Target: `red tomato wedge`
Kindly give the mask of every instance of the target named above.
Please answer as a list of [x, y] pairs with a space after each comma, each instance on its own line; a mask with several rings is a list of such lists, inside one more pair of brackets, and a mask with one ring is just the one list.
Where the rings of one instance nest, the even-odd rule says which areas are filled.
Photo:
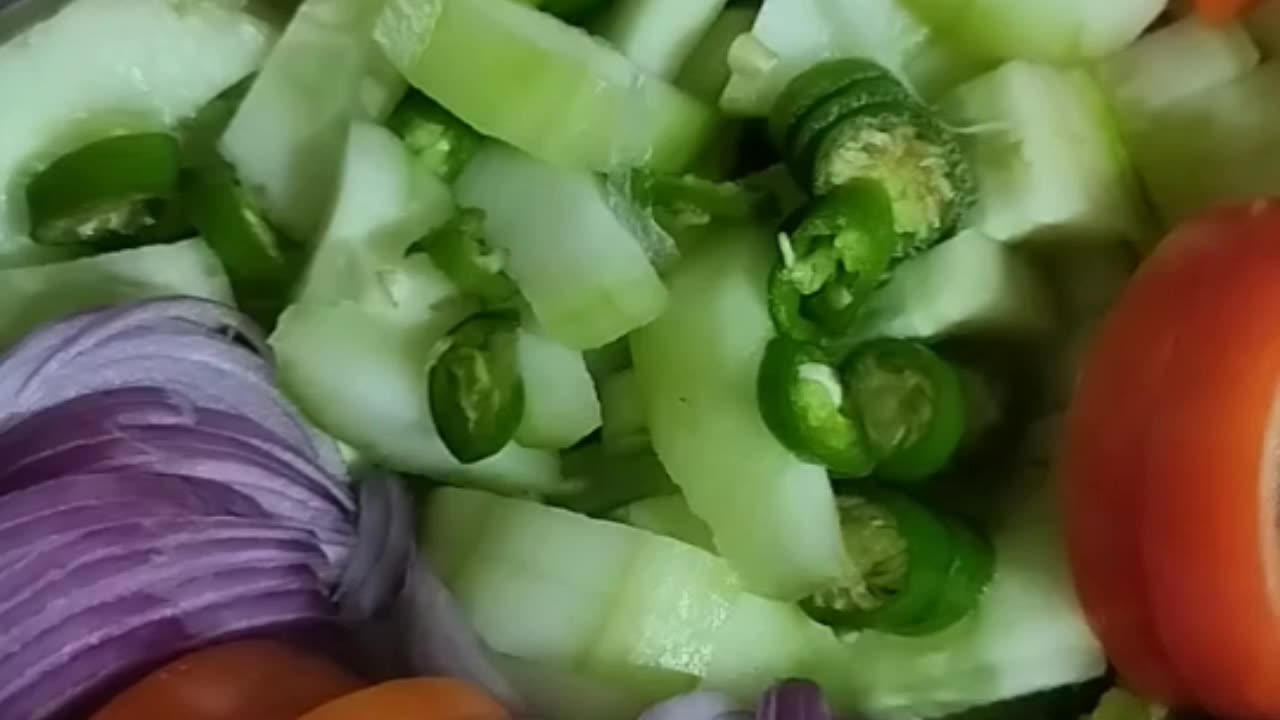
[[391, 681], [342, 697], [304, 715], [300, 720], [511, 720], [510, 716], [500, 704], [478, 689], [462, 681], [448, 678], [411, 678]]
[[1083, 370], [1070, 417], [1063, 466], [1070, 555], [1078, 593], [1092, 626], [1124, 679], [1135, 690], [1172, 704], [1195, 705], [1227, 718], [1280, 717], [1280, 541], [1276, 486], [1280, 423], [1280, 202], [1260, 202], [1216, 211], [1175, 231], [1146, 263], [1102, 329]]
[[1235, 19], [1244, 14], [1251, 6], [1255, 4], [1255, 0], [1195, 0], [1196, 11], [1203, 18], [1214, 23], [1224, 23]]

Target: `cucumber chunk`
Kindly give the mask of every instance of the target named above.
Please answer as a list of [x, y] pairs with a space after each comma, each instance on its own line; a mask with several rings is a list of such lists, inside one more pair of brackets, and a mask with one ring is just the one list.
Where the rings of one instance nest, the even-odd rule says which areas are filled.
[[714, 552], [714, 544], [710, 530], [702, 520], [692, 513], [682, 495], [675, 494], [649, 498], [638, 501], [618, 510], [615, 514], [616, 519], [631, 526], [680, 541], [690, 545]]
[[675, 80], [677, 86], [706, 103], [717, 104], [731, 75], [728, 59], [729, 49], [738, 36], [749, 32], [756, 18], [756, 11], [753, 7], [735, 6], [724, 10], [707, 30], [701, 41], [694, 47], [683, 64]]
[[639, 381], [634, 370], [628, 369], [610, 375], [600, 383], [600, 398], [602, 413], [602, 445], [607, 452], [614, 454], [623, 454], [648, 448], [650, 444], [647, 422], [647, 408]]
[[0, 116], [0, 265], [22, 264], [58, 257], [61, 251], [31, 244], [24, 190], [26, 182], [46, 164], [74, 148], [122, 131], [137, 132], [169, 129], [194, 113], [224, 89], [253, 71], [264, 56], [274, 34], [263, 22], [220, 3], [176, 4], [167, 0], [78, 0], [46, 22], [36, 25], [0, 48], [0, 93], [9, 100]]
[[40, 266], [0, 271], [0, 349], [7, 348], [34, 329], [72, 314], [113, 304], [180, 294], [204, 298], [229, 304], [233, 302], [230, 285], [220, 263], [202, 240], [193, 239], [174, 244], [151, 246]]
[[727, 4], [727, 0], [615, 0], [597, 26], [598, 34], [613, 44], [640, 69], [655, 76], [670, 79], [674, 77], [684, 62]]
[[715, 128], [715, 112], [660, 79], [645, 74], [614, 49], [554, 17], [512, 0], [390, 0], [374, 34], [390, 59], [413, 84], [477, 130], [560, 166], [605, 171], [647, 165], [661, 170], [680, 171], [692, 161]]
[[306, 0], [299, 7], [224, 133], [219, 147], [247, 188], [257, 195], [266, 217], [296, 241], [309, 242], [328, 216], [337, 190], [348, 128], [360, 111], [361, 89], [371, 49], [369, 36], [384, 0]]
[[524, 382], [524, 415], [515, 435], [516, 441], [528, 447], [558, 449], [569, 448], [601, 426], [601, 408], [594, 384], [581, 352], [567, 347], [532, 330], [521, 328], [516, 347], [517, 368]]
[[972, 335], [1029, 338], [1041, 336], [1051, 329], [1056, 319], [1053, 300], [1047, 286], [1032, 264], [1009, 248], [974, 231], [966, 231], [930, 250], [897, 266], [889, 282], [874, 293], [865, 305], [854, 334], [856, 340], [886, 337], [925, 339]]
[[753, 229], [721, 231], [683, 261], [671, 276], [671, 305], [665, 315], [633, 334], [631, 345], [638, 379], [648, 404], [648, 422], [655, 449], [695, 513], [710, 525], [718, 549], [755, 592], [784, 599], [796, 599], [837, 580], [847, 559], [840, 536], [834, 495], [824, 469], [800, 460], [777, 441], [761, 419], [757, 403], [757, 375], [765, 347], [774, 334], [765, 296], [766, 280], [775, 260], [771, 237]]
[[1127, 239], [1143, 245], [1151, 238], [1150, 223], [1111, 113], [1096, 81], [1085, 70], [1059, 68], [1013, 61], [956, 89], [942, 100], [942, 106], [952, 125], [969, 135], [971, 159], [978, 178], [979, 198], [973, 225], [989, 236], [1000, 241], [1066, 241]]
[[479, 150], [457, 182], [456, 189], [461, 204], [485, 211], [487, 236], [491, 246], [508, 254], [507, 272], [519, 287], [548, 336], [576, 349], [589, 349], [606, 344], [655, 319], [666, 305], [667, 291], [643, 249], [640, 230], [630, 223], [601, 179], [591, 173], [559, 168], [509, 147], [493, 143]]
[[1166, 0], [1073, 0], [1066, 2], [1059, 0], [903, 0], [923, 21], [970, 51], [1003, 58], [1021, 58], [1045, 61], [1068, 62], [1104, 56], [1132, 42], [1165, 8]]
[[722, 108], [735, 114], [766, 115], [780, 91], [797, 75], [822, 60], [846, 57], [865, 57], [891, 70], [921, 96], [931, 99], [993, 64], [982, 55], [963, 52], [918, 20], [906, 7], [904, 0], [765, 0], [750, 34], [737, 40], [728, 57], [733, 74], [721, 100]]
[[387, 119], [408, 90], [408, 82], [396, 67], [390, 63], [379, 46], [371, 43], [364, 73], [359, 90], [359, 107], [364, 117], [375, 122], [381, 122]]

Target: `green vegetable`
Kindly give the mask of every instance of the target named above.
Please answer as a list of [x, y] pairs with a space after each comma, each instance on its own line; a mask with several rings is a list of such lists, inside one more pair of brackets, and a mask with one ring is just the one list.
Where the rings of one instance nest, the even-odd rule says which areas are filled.
[[202, 240], [192, 239], [172, 244], [155, 245], [37, 266], [0, 270], [0, 349], [7, 349], [43, 324], [63, 319], [69, 315], [113, 304], [181, 294], [227, 303], [232, 303], [232, 296], [226, 275], [217, 258]]
[[392, 61], [412, 83], [482, 134], [510, 143], [525, 152], [564, 167], [610, 172], [642, 165], [665, 171], [681, 171], [695, 158], [717, 125], [712, 109], [633, 66], [624, 56], [586, 33], [534, 8], [507, 0], [390, 0], [374, 35]]
[[604, 516], [617, 511], [621, 508], [648, 498], [668, 496], [679, 492], [661, 462], [651, 449], [645, 448], [627, 452], [618, 452], [599, 444], [591, 444], [565, 452], [563, 456], [563, 473], [570, 490], [548, 499], [556, 504], [586, 515]]
[[877, 477], [902, 482], [914, 482], [933, 476], [945, 468], [966, 440], [982, 425], [991, 402], [975, 403], [970, 397], [984, 393], [966, 388], [967, 381], [977, 383], [923, 345], [905, 340], [882, 339], [855, 346], [842, 367], [842, 381], [847, 397], [865, 432], [866, 446], [875, 460]]
[[1063, 64], [1107, 55], [1134, 41], [1165, 7], [1167, 0], [1127, 0], [1123, 2], [1072, 2], [1013, 0], [903, 0], [903, 5], [918, 15], [922, 21], [969, 51], [1005, 58], [1023, 58]]
[[516, 2], [538, 8], [545, 12], [572, 22], [580, 21], [588, 18], [597, 11], [610, 5], [614, 0], [515, 0]]
[[655, 76], [671, 80], [725, 7], [727, 0], [615, 0], [596, 26], [599, 35], [612, 43], [639, 68]]
[[933, 116], [930, 110], [913, 98], [904, 86], [882, 67], [868, 60], [843, 59], [820, 63], [792, 80], [775, 103], [770, 120], [771, 133], [799, 182], [819, 195], [858, 178], [881, 182], [892, 200], [893, 220], [900, 237], [896, 255], [909, 255], [936, 243], [957, 226], [974, 201], [973, 177], [956, 136]]
[[462, 463], [473, 463], [494, 455], [512, 440], [524, 416], [525, 384], [517, 365], [516, 350], [519, 316], [512, 313], [492, 313], [472, 317], [451, 332], [430, 367], [428, 383], [431, 414], [446, 447]]
[[598, 348], [655, 319], [666, 305], [667, 292], [644, 248], [649, 233], [662, 231], [636, 222], [634, 207], [618, 205], [621, 198], [608, 190], [604, 181], [591, 173], [560, 168], [495, 142], [482, 148], [459, 179], [455, 189], [461, 204], [486, 212], [486, 235], [490, 245], [507, 256], [507, 270], [548, 336], [576, 349]]
[[1059, 241], [1071, 243], [1125, 239], [1140, 245], [1149, 239], [1150, 223], [1104, 93], [1087, 70], [1011, 62], [952, 91], [940, 104], [953, 127], [965, 129], [979, 196], [972, 218], [974, 228], [999, 241]]
[[283, 35], [274, 47], [222, 138], [220, 149], [272, 222], [290, 237], [305, 239], [313, 237], [329, 214], [338, 188], [349, 126], [359, 112], [361, 86], [371, 49], [368, 37], [384, 3], [380, 0], [305, 0], [297, 9]]
[[1092, 713], [1088, 716], [1088, 720], [1165, 720], [1170, 714], [1169, 709], [1158, 704], [1144, 699], [1120, 688], [1113, 688], [1105, 693]]
[[616, 519], [631, 526], [680, 541], [715, 553], [714, 543], [709, 529], [704, 522], [692, 513], [684, 499], [678, 493], [644, 499], [623, 507], [613, 514]]
[[571, 447], [601, 426], [602, 416], [601, 404], [582, 352], [567, 347], [535, 331], [523, 328], [519, 331], [516, 349], [517, 368], [525, 389], [524, 413], [514, 438], [525, 447], [560, 449]]
[[602, 445], [607, 452], [622, 454], [646, 448], [650, 445], [647, 423], [645, 401], [635, 372], [631, 368], [609, 375], [600, 385], [600, 398], [602, 414]]
[[799, 457], [825, 466], [840, 477], [864, 477], [870, 474], [875, 462], [854, 403], [847, 397], [839, 376], [826, 353], [815, 346], [804, 345], [780, 336], [769, 343], [761, 363], [757, 390], [762, 418], [775, 437]]
[[408, 89], [407, 81], [395, 66], [390, 63], [381, 49], [375, 44], [371, 44], [359, 90], [359, 106], [364, 118], [376, 122], [386, 121], [405, 96]]
[[180, 142], [172, 134], [152, 132], [114, 135], [82, 146], [58, 158], [38, 172], [25, 187], [33, 240], [39, 243], [58, 245], [120, 245], [138, 241], [156, 227], [176, 190], [181, 163]]
[[827, 337], [840, 338], [853, 326], [867, 298], [882, 282], [898, 244], [893, 224], [894, 215], [890, 199], [883, 187], [873, 181], [858, 180], [835, 189], [827, 195], [814, 201], [800, 215], [801, 219], [793, 230], [779, 234], [780, 260], [770, 276], [768, 291], [770, 312], [779, 332], [797, 340], [815, 343]]
[[512, 301], [519, 295], [516, 286], [504, 271], [506, 262], [505, 255], [491, 249], [484, 240], [484, 211], [466, 208], [421, 240], [410, 246], [408, 253], [425, 252], [431, 259], [458, 287], [491, 305], [501, 305]]
[[729, 48], [738, 36], [749, 31], [756, 17], [756, 9], [748, 6], [732, 6], [721, 12], [689, 54], [675, 78], [675, 85], [704, 102], [713, 105], [717, 103], [731, 75], [728, 59]]
[[669, 277], [671, 300], [667, 312], [632, 335], [631, 346], [638, 380], [648, 406], [648, 425], [656, 452], [686, 497], [693, 512], [708, 523], [720, 551], [751, 589], [774, 597], [797, 599], [836, 580], [847, 562], [840, 539], [833, 492], [824, 469], [801, 460], [775, 439], [760, 417], [757, 384], [762, 355], [774, 332], [763, 290], [774, 260], [770, 237], [761, 230], [747, 227], [721, 229], [688, 254]]
[[958, 622], [975, 609], [992, 576], [994, 556], [989, 545], [961, 522], [938, 514], [903, 495], [881, 490], [839, 497], [842, 534], [851, 562], [843, 581], [812, 596], [802, 604], [807, 613], [819, 621], [842, 630], [873, 629], [898, 635], [924, 635], [940, 631]]
[[985, 57], [961, 51], [935, 28], [928, 27], [904, 6], [903, 0], [844, 0], [835, 3], [822, 0], [764, 0], [750, 34], [740, 37], [728, 55], [733, 73], [722, 99], [724, 109], [738, 114], [765, 115], [788, 82], [817, 63], [834, 58], [867, 58], [889, 69], [919, 96], [930, 100], [994, 63]]
[[387, 120], [387, 126], [404, 140], [406, 145], [420, 163], [447, 182], [453, 182], [480, 147], [483, 139], [478, 133], [439, 105], [419, 92], [413, 91], [406, 94]]
[[[615, 175], [610, 180], [609, 186], [640, 212], [649, 214], [658, 225], [677, 242], [691, 240], [688, 232], [717, 224], [733, 224], [756, 221], [767, 222], [781, 215], [783, 200], [769, 187], [751, 186], [742, 181], [715, 182], [693, 175], [672, 175], [639, 169]], [[665, 267], [678, 258], [678, 250], [673, 250], [669, 259], [663, 254], [658, 256], [657, 264]]]
[[1034, 266], [1010, 248], [973, 231], [966, 231], [922, 254], [899, 264], [888, 282], [872, 294], [865, 305], [850, 340], [884, 337], [931, 339], [954, 336], [997, 336], [1017, 339], [1040, 338], [1055, 326], [1056, 318], [1051, 294]]
[[168, 0], [93, 0], [68, 4], [54, 17], [27, 30], [0, 48], [0, 95], [9, 99], [0, 115], [0, 201], [0, 265], [46, 262], [68, 256], [66, 249], [32, 244], [23, 187], [36, 169], [77, 148], [120, 132], [162, 132], [171, 130], [223, 90], [254, 70], [273, 40], [274, 31], [260, 20], [220, 3], [201, 3], [178, 6]]

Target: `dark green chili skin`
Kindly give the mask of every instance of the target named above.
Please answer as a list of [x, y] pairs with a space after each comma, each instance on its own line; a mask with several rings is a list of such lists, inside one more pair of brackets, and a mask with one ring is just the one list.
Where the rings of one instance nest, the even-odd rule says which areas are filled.
[[446, 447], [462, 463], [474, 463], [496, 454], [511, 441], [523, 417], [525, 400], [524, 385], [516, 364], [516, 349], [519, 314], [513, 311], [483, 313], [464, 321], [445, 339], [428, 371], [428, 404], [438, 432]]
[[921, 636], [933, 634], [946, 629], [971, 615], [976, 609], [991, 583], [995, 569], [995, 552], [989, 540], [960, 518], [948, 517], [945, 521], [950, 532], [950, 543], [954, 549], [953, 558], [936, 601], [922, 618], [914, 622], [907, 622], [888, 627], [886, 631], [901, 635]]
[[944, 469], [960, 448], [966, 435], [968, 401], [960, 373], [954, 366], [920, 343], [895, 339], [879, 339], [855, 346], [842, 364], [842, 379], [847, 393], [862, 421], [870, 449], [877, 459], [876, 477], [903, 483], [915, 483], [933, 476]]
[[411, 89], [393, 111], [386, 125], [400, 137], [419, 163], [447, 182], [454, 182], [483, 143], [483, 136], [447, 110], [420, 92]]
[[477, 297], [490, 306], [501, 306], [514, 300], [518, 294], [518, 288], [504, 270], [505, 260], [503, 255], [489, 247], [485, 239], [485, 214], [482, 210], [467, 208], [460, 211], [446, 223], [415, 243], [408, 249], [407, 254], [425, 252], [436, 266], [443, 272], [462, 290]]
[[176, 191], [182, 164], [181, 146], [177, 137], [164, 131], [116, 134], [88, 143], [59, 157], [34, 175], [25, 189], [33, 241], [51, 245], [92, 245], [118, 247], [145, 242], [146, 233], [160, 225]]
[[779, 332], [794, 339], [806, 342], [820, 342], [827, 338], [838, 340], [854, 326], [863, 303], [887, 274], [896, 242], [890, 198], [882, 187], [872, 181], [855, 181], [814, 200], [799, 213], [791, 231], [779, 235], [781, 258], [770, 276], [768, 292], [771, 316]]
[[858, 419], [848, 414], [836, 374], [826, 353], [818, 347], [797, 342], [787, 337], [777, 337], [768, 344], [759, 370], [757, 393], [760, 412], [765, 424], [780, 442], [803, 459], [826, 466], [836, 475], [844, 477], [864, 477], [872, 471], [873, 463]]
[[911, 97], [909, 91], [894, 79], [888, 70], [873, 61], [862, 58], [842, 58], [816, 64], [790, 81], [775, 101], [769, 115], [769, 134], [776, 147], [785, 153], [790, 146], [789, 137], [815, 109], [830, 100], [843, 97], [849, 88], [872, 84], [891, 88], [891, 95], [883, 100]]

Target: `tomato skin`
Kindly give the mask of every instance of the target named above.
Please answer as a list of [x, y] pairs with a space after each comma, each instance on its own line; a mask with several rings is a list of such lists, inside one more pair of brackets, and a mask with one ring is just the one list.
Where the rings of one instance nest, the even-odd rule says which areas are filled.
[[1280, 717], [1280, 592], [1273, 469], [1276, 392], [1280, 384], [1280, 204], [1262, 203], [1216, 211], [1174, 232], [1148, 261], [1101, 330], [1082, 374], [1069, 422], [1063, 465], [1069, 548], [1078, 594], [1092, 625], [1128, 686], [1170, 704], [1195, 704], [1227, 718]]
[[1256, 0], [1196, 0], [1195, 5], [1198, 15], [1208, 21], [1215, 23], [1227, 23], [1238, 18], [1254, 4]]
[[462, 681], [446, 678], [414, 678], [388, 682], [339, 698], [303, 716], [300, 720], [512, 720], [504, 707], [481, 691]]
[[292, 720], [318, 706], [364, 686], [363, 682], [328, 660], [282, 643], [265, 640], [245, 640], [216, 646], [187, 655], [156, 671], [128, 689], [92, 716], [91, 720], [223, 720]]

